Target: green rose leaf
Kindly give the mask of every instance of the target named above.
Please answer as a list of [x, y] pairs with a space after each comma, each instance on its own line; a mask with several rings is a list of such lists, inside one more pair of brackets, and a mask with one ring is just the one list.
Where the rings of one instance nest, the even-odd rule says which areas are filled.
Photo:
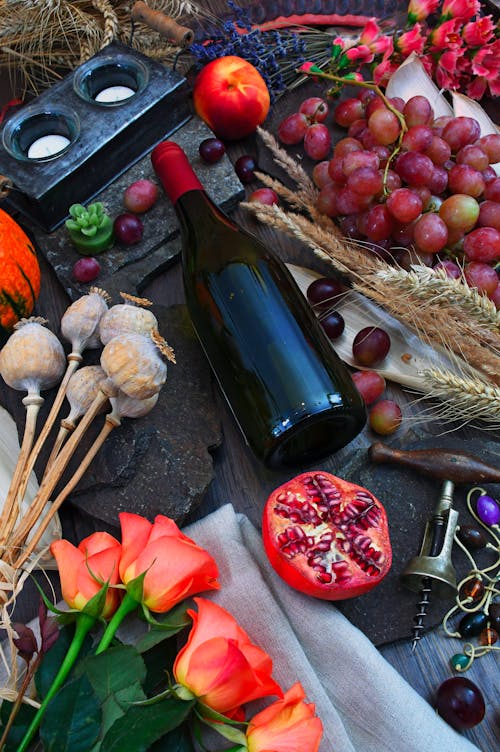
[[[2, 752], [16, 752], [36, 712], [35, 708], [23, 703], [19, 709], [13, 724], [10, 729], [7, 740]], [[5, 700], [0, 704], [0, 736], [9, 719], [10, 713], [13, 707], [13, 703]]]
[[150, 748], [150, 752], [195, 752], [195, 747], [193, 743], [191, 733], [188, 724], [183, 724], [170, 732], [163, 737]]
[[[110, 648], [101, 654], [88, 656], [85, 660], [79, 662], [75, 671], [75, 677], [85, 674], [98, 698], [103, 702], [110, 695], [135, 683], [142, 684], [146, 676], [146, 668], [143, 660], [134, 647], [125, 645]], [[144, 699], [143, 695], [140, 699], [134, 696], [134, 700]], [[116, 671], [119, 665], [120, 670]]]
[[122, 718], [115, 722], [104, 738], [100, 748], [100, 752], [147, 752], [153, 743], [159, 740], [166, 734], [184, 723], [196, 701], [187, 702], [169, 698], [153, 705], [137, 706], [131, 706]]
[[52, 700], [48, 705], [40, 729], [40, 737], [44, 745], [45, 752], [89, 752], [99, 735], [101, 724], [101, 709], [99, 700], [93, 690], [87, 676], [81, 676], [65, 684], [54, 696]]
[[160, 615], [156, 618], [147, 618], [148, 622], [154, 626], [145, 634], [139, 638], [135, 645], [138, 652], [143, 653], [149, 650], [157, 644], [170, 637], [176, 634], [185, 627], [190, 625], [191, 621], [187, 614], [187, 604], [183, 602], [165, 614]]

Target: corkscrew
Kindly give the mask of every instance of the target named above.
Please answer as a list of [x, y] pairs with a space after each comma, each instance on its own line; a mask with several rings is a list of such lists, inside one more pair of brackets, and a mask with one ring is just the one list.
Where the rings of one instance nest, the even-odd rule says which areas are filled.
[[440, 497], [432, 515], [426, 525], [423, 540], [419, 554], [408, 562], [401, 579], [407, 588], [420, 593], [414, 620], [412, 650], [414, 650], [422, 636], [431, 594], [446, 597], [456, 592], [456, 575], [451, 559], [453, 540], [458, 518], [458, 511], [452, 508], [454, 485], [459, 483], [500, 482], [500, 470], [477, 457], [465, 452], [441, 449], [423, 450], [397, 450], [376, 441], [368, 450], [369, 459], [377, 463], [393, 463], [407, 466], [443, 481]]

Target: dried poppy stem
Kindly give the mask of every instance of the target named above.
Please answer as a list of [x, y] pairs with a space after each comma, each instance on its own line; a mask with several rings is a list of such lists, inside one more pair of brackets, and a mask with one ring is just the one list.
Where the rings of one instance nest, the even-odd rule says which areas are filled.
[[9, 489], [0, 518], [0, 546], [6, 543], [18, 517], [19, 509], [17, 501], [19, 497], [19, 492], [22, 486], [22, 480], [25, 469], [33, 443], [36, 429], [36, 424], [40, 408], [44, 402], [44, 398], [37, 394], [28, 394], [22, 401], [26, 408], [26, 420], [23, 438], [18, 458]]
[[113, 412], [106, 416], [105, 424], [82, 460], [74, 474], [51, 504], [50, 508], [43, 518], [35, 533], [26, 546], [23, 552], [13, 564], [14, 569], [19, 569], [29, 558], [35, 549], [52, 518], [80, 480], [105, 441], [113, 429], [121, 425], [120, 417]]
[[[101, 385], [92, 405], [59, 454], [49, 471], [45, 473], [37, 494], [32, 503], [28, 512], [16, 530], [9, 544], [9, 549], [14, 550], [18, 547], [22, 546], [30, 533], [33, 526], [38, 520], [53, 491], [64, 471], [82, 437], [105, 402], [118, 391], [116, 386], [110, 379], [106, 379]], [[2, 551], [0, 555], [5, 553], [9, 556], [8, 552]]]

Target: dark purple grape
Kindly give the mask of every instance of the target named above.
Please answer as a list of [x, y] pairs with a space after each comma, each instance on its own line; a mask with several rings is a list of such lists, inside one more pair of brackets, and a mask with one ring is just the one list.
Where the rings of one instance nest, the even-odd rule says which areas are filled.
[[72, 269], [72, 275], [75, 281], [82, 283], [86, 283], [95, 280], [99, 274], [101, 269], [100, 265], [96, 258], [90, 256], [86, 256], [77, 260]]
[[245, 155], [237, 159], [234, 166], [236, 174], [242, 183], [247, 184], [255, 180], [255, 171], [257, 168], [257, 164], [253, 157]]
[[219, 139], [212, 137], [203, 140], [199, 146], [199, 153], [204, 162], [211, 164], [220, 161], [225, 154], [226, 150], [224, 143]]
[[308, 300], [315, 310], [321, 311], [331, 308], [333, 303], [342, 295], [345, 289], [344, 285], [338, 279], [327, 277], [320, 277], [312, 282], [307, 288], [306, 295]]
[[368, 367], [376, 365], [384, 359], [389, 351], [391, 343], [389, 335], [382, 329], [378, 327], [365, 327], [357, 333], [353, 340], [352, 347], [353, 355], [356, 362], [361, 365]]
[[337, 339], [342, 335], [345, 327], [345, 323], [344, 319], [340, 313], [336, 311], [332, 311], [320, 317], [320, 324], [331, 341]]
[[129, 213], [124, 213], [117, 216], [113, 226], [115, 237], [118, 241], [126, 245], [131, 245], [137, 243], [142, 239], [144, 226], [142, 221], [136, 215]]
[[478, 687], [471, 681], [464, 677], [453, 677], [443, 682], [438, 689], [436, 700], [436, 708], [439, 715], [455, 729], [459, 730], [472, 728], [483, 720], [485, 713], [485, 704], [483, 696]]

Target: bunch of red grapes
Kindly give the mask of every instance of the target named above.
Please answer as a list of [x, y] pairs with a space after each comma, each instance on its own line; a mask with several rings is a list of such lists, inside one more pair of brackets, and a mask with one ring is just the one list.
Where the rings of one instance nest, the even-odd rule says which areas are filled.
[[334, 124], [347, 129], [347, 134], [332, 147], [332, 138], [326, 123], [328, 104], [320, 98], [311, 98], [304, 101], [297, 112], [286, 117], [278, 126], [278, 139], [287, 145], [303, 143], [304, 153], [317, 162], [311, 175], [319, 191], [317, 206], [322, 213], [336, 219], [345, 235], [359, 241], [389, 262], [395, 261], [407, 269], [413, 262], [443, 268], [448, 276], [458, 279], [463, 275], [468, 283], [490, 298], [500, 309], [500, 287], [497, 269], [500, 265], [500, 179], [492, 166], [500, 161], [500, 134], [481, 136], [479, 123], [471, 117], [435, 117], [431, 104], [424, 96], [418, 95], [405, 102], [398, 97], [386, 101], [370, 89], [362, 89], [358, 96], [340, 101], [334, 112]]

